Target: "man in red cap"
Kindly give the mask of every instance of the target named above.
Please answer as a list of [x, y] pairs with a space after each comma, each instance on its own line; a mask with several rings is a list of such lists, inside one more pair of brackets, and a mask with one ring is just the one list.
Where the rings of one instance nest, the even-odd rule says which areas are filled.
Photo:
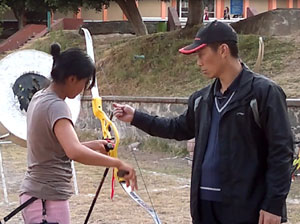
[[115, 108], [114, 113], [118, 119], [129, 123], [153, 136], [179, 140], [187, 140], [195, 137], [195, 143], [191, 183], [191, 213], [194, 224], [212, 224], [216, 223], [229, 224], [277, 224], [286, 221], [286, 212], [285, 201], [290, 188], [290, 174], [293, 151], [293, 143], [291, 129], [288, 117], [285, 94], [281, 88], [273, 82], [265, 77], [254, 73], [238, 58], [237, 34], [229, 25], [215, 21], [198, 31], [192, 44], [179, 50], [183, 54], [197, 54], [198, 58], [197, 63], [205, 76], [215, 80], [212, 84], [194, 93], [189, 97], [187, 110], [180, 116], [173, 118], [163, 118], [146, 114], [127, 105], [114, 104]]

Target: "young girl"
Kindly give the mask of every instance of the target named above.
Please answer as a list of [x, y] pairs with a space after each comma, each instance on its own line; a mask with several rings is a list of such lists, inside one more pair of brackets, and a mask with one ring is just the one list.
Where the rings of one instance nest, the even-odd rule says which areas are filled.
[[135, 171], [131, 166], [116, 158], [109, 157], [106, 152], [105, 147], [107, 142], [103, 140], [98, 140], [81, 143], [76, 135], [71, 118], [71, 113], [67, 105], [64, 100], [67, 97], [74, 98], [84, 90], [92, 88], [95, 82], [95, 66], [89, 57], [79, 49], [73, 48], [60, 53], [60, 46], [54, 43], [51, 47], [51, 52], [54, 61], [51, 73], [52, 81], [49, 87], [38, 92], [34, 95], [29, 105], [27, 113], [27, 128], [28, 168], [21, 186], [21, 192], [20, 201], [23, 203], [32, 197], [39, 198], [28, 206], [22, 212], [25, 224], [34, 223], [41, 223], [43, 218], [43, 203], [46, 210], [46, 219], [48, 223], [70, 224], [69, 204], [68, 201], [72, 194], [71, 177], [72, 179], [71, 160], [72, 160], [88, 165], [111, 167], [130, 172], [124, 178], [134, 191], [137, 187]]

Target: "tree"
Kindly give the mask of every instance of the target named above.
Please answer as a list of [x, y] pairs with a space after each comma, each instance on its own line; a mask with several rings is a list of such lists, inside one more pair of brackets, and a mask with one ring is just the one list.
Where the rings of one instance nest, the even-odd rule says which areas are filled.
[[134, 30], [137, 35], [144, 35], [148, 34], [147, 28], [142, 20], [142, 18], [136, 4], [135, 0], [115, 0], [116, 2], [120, 7], [130, 23], [132, 24]]
[[48, 9], [49, 11], [49, 6], [46, 0], [0, 0], [0, 5], [5, 5], [11, 9], [13, 11], [14, 15], [18, 21], [18, 27], [19, 29], [23, 28], [23, 27], [26, 22], [26, 14], [39, 12], [40, 13], [46, 13]]
[[13, 12], [15, 16], [18, 21], [18, 28], [20, 29], [22, 28], [24, 24], [24, 20], [26, 9], [26, 1], [22, 0], [1, 0], [0, 2], [1, 2], [0, 4], [7, 5]]
[[[0, 3], [0, 18], [1, 20], [4, 13], [5, 13], [8, 8], [8, 6], [6, 4], [2, 3]], [[1, 35], [3, 30], [2, 23], [1, 21], [0, 23], [0, 35]]]
[[[62, 12], [66, 12], [70, 11], [75, 13], [78, 12], [79, 8], [80, 7], [82, 6], [84, 1], [82, 0], [39, 0], [43, 2], [44, 2], [44, 7], [46, 6], [49, 11], [53, 11], [54, 12], [58, 11]], [[102, 2], [104, 0], [99, 0], [99, 2]], [[37, 1], [35, 0], [30, 0], [33, 1]], [[97, 8], [97, 5], [96, 6]]]
[[199, 24], [202, 24], [203, 22], [203, 8], [204, 10], [203, 4], [203, 0], [189, 0], [188, 5], [189, 3], [189, 8], [187, 24], [186, 24], [185, 28], [189, 28]]
[[[12, 9], [17, 20], [19, 25], [19, 30], [23, 27], [25, 15], [28, 11], [42, 12], [42, 13], [50, 10], [54, 12], [57, 11], [68, 12], [66, 11], [78, 12], [78, 8], [83, 7], [96, 9], [97, 11], [101, 11], [103, 7], [108, 7], [111, 0], [0, 0], [0, 5], [2, 1], [3, 2]], [[142, 20], [142, 18], [136, 4], [135, 0], [115, 0], [131, 24], [136, 35], [144, 35], [148, 34], [147, 28]]]
[[[143, 21], [140, 13], [137, 7], [135, 0], [115, 0], [115, 1], [119, 6], [127, 18], [128, 20], [132, 25], [134, 31], [136, 35], [144, 35], [148, 34], [147, 28], [146, 27]], [[87, 7], [88, 8], [94, 8], [99, 11], [101, 11], [103, 6], [108, 8], [110, 1], [111, 0], [83, 0], [83, 6]]]
[[[65, 11], [70, 11], [77, 12], [79, 7], [83, 7], [100, 11], [104, 8], [102, 7], [108, 7], [111, 0], [56, 0], [44, 0], [53, 11], [59, 10], [60, 11], [64, 10]], [[136, 35], [144, 35], [148, 34], [147, 28], [142, 20], [142, 18], [136, 4], [135, 0], [115, 0], [115, 1], [119, 6], [131, 24]]]

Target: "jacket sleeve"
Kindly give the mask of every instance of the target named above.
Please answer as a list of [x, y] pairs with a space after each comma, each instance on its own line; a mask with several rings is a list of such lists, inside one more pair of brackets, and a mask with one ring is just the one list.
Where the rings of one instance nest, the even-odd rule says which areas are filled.
[[275, 215], [282, 216], [283, 207], [290, 188], [291, 180], [290, 172], [293, 158], [293, 139], [287, 111], [286, 97], [282, 89], [274, 83], [267, 88], [267, 92], [259, 106], [263, 130], [268, 143], [267, 154], [266, 188], [266, 192], [264, 200], [262, 204], [262, 209]]
[[140, 111], [135, 111], [133, 120], [131, 124], [149, 134], [153, 136], [164, 138], [180, 140], [187, 140], [193, 138], [195, 134], [195, 122], [193, 105], [194, 104], [192, 95], [189, 99], [188, 106], [187, 110], [184, 113], [177, 117], [169, 118], [154, 116], [144, 113]]

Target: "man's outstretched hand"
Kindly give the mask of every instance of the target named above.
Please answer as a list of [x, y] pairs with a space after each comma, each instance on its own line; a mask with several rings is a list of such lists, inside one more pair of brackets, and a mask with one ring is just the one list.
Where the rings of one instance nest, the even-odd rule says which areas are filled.
[[281, 222], [281, 217], [270, 213], [263, 210], [260, 211], [259, 224], [280, 224]]
[[113, 113], [116, 118], [124, 122], [131, 123], [133, 119], [135, 110], [134, 108], [128, 105], [123, 105], [115, 103], [113, 103], [114, 110]]

